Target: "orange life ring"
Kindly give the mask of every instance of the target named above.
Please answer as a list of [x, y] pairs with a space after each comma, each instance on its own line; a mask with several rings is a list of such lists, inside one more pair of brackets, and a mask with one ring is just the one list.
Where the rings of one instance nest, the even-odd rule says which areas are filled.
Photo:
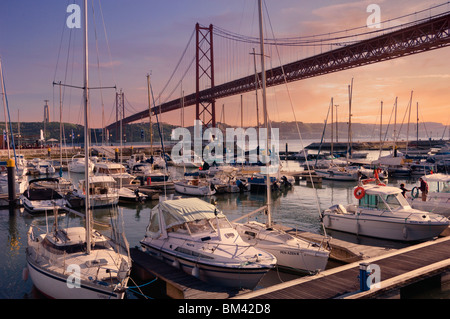
[[386, 186], [386, 184], [379, 182], [381, 183], [376, 184], [379, 186]]
[[365, 191], [363, 187], [357, 187], [356, 189], [355, 187], [354, 194], [355, 198], [360, 199], [362, 199], [365, 195]]

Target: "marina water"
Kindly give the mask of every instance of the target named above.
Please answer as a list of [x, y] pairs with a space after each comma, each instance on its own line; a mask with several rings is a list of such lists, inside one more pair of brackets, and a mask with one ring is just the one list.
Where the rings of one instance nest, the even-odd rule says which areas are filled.
[[[43, 215], [33, 216], [25, 212], [23, 208], [9, 209], [0, 210], [0, 299], [27, 299], [44, 298], [34, 288], [31, 279], [24, 280], [23, 270], [26, 266], [25, 252], [27, 245], [27, 231], [32, 222], [38, 222], [41, 227], [46, 227], [46, 220], [53, 221], [53, 212], [48, 212], [48, 216]], [[340, 182], [324, 180], [320, 186], [313, 188], [302, 181], [290, 190], [273, 196], [273, 218], [276, 223], [310, 232], [324, 234], [319, 217], [320, 211], [332, 205], [339, 203], [345, 204], [355, 202], [353, 192], [354, 182]], [[241, 194], [219, 194], [202, 199], [216, 204], [218, 208], [226, 214], [229, 220], [233, 220], [266, 204], [264, 194], [256, 194], [248, 192]], [[145, 233], [150, 214], [150, 209], [159, 202], [154, 200], [141, 203], [119, 204], [119, 208], [123, 213], [125, 233], [131, 248], [137, 246]], [[267, 286], [296, 278], [296, 275], [272, 271], [260, 283], [261, 287]], [[443, 286], [440, 290], [427, 290], [418, 292], [416, 298], [428, 298], [437, 299], [450, 297], [450, 287]], [[94, 209], [94, 220], [106, 223], [110, 222], [109, 209]], [[409, 179], [389, 179], [388, 184], [397, 187], [403, 182], [409, 190], [417, 185], [417, 181]], [[63, 225], [76, 225], [82, 222], [80, 217], [71, 214], [59, 219]], [[283, 171], [297, 171], [302, 169], [298, 161], [283, 161]], [[181, 177], [184, 171], [182, 168], [169, 167], [172, 175]], [[75, 186], [85, 175], [71, 173], [70, 176]], [[378, 158], [379, 151], [369, 151], [368, 157]], [[139, 294], [128, 292], [128, 298], [142, 298]], [[148, 298], [158, 298], [155, 291], [155, 296], [151, 296], [151, 287], [147, 287]], [[99, 228], [101, 232], [108, 234], [108, 230]], [[68, 173], [64, 172], [63, 177], [69, 178]], [[131, 280], [129, 285], [134, 284]]]

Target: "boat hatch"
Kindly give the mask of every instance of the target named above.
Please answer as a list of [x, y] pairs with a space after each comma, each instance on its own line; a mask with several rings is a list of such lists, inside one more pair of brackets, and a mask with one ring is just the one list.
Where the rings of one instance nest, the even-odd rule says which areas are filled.
[[256, 233], [255, 232], [245, 231], [245, 234], [250, 236], [254, 238], [256, 237]]
[[96, 267], [106, 265], [108, 264], [108, 261], [106, 259], [102, 258], [100, 259], [90, 260], [86, 262], [86, 266], [89, 267]]

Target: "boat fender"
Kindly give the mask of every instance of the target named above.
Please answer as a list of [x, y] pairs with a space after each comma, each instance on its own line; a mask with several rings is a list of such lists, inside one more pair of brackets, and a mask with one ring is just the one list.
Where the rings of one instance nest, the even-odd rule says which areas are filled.
[[356, 199], [362, 199], [365, 195], [365, 191], [363, 187], [356, 187], [354, 191], [354, 195]]
[[419, 191], [418, 187], [413, 187], [411, 191], [411, 196], [414, 198], [418, 198], [419, 192]]
[[197, 265], [193, 267], [192, 272], [192, 276], [197, 277], [198, 279], [199, 275], [200, 275], [198, 266]]
[[26, 267], [23, 269], [22, 276], [23, 281], [27, 281], [28, 280], [29, 272], [28, 268]]

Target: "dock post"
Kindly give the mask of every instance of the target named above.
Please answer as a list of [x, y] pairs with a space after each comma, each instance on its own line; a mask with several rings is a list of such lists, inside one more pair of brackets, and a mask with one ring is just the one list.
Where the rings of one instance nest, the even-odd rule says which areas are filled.
[[359, 273], [360, 287], [360, 291], [367, 291], [370, 289], [368, 285], [367, 284], [367, 280], [369, 275], [368, 270], [369, 264], [367, 263], [360, 263], [359, 266]]
[[15, 172], [15, 160], [13, 159], [8, 159], [7, 162], [7, 166], [8, 186], [8, 192], [9, 206], [11, 207], [15, 207], [16, 203], [16, 193]]

